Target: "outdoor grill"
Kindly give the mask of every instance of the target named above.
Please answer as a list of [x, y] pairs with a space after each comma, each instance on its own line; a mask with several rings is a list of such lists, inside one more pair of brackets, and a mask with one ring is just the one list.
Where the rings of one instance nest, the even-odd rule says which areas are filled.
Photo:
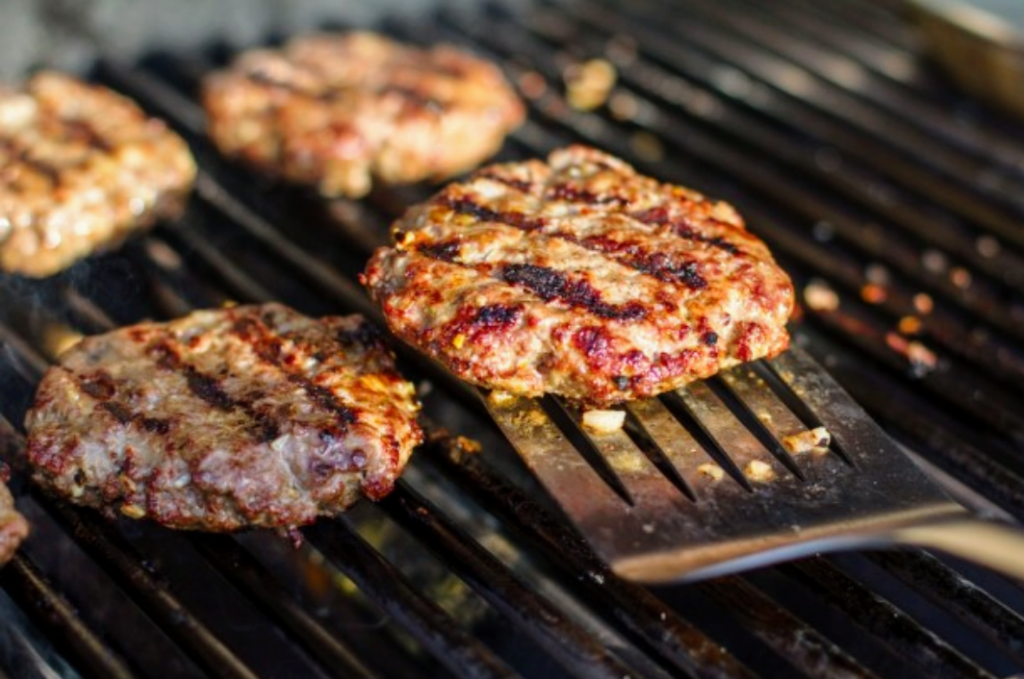
[[[868, 411], [964, 504], [1004, 518], [1024, 517], [1024, 124], [962, 96], [926, 59], [896, 0], [678, 0], [525, 0], [470, 6], [364, 8], [252, 3], [250, 25], [230, 26], [239, 3], [218, 16], [209, 3], [174, 3], [175, 11], [129, 9], [119, 26], [116, 3], [96, 3], [90, 25], [67, 2], [11, 3], [36, 17], [0, 20], [0, 38], [21, 50], [6, 72], [53, 59], [134, 98], [188, 138], [202, 170], [186, 215], [47, 281], [0, 276], [0, 436], [20, 509], [32, 521], [33, 535], [0, 574], [0, 677], [476, 677], [1008, 677], [1024, 672], [1024, 587], [979, 568], [921, 551], [847, 553], [813, 558], [695, 584], [651, 588], [620, 580], [602, 565], [531, 477], [471, 392], [407, 352], [404, 367], [420, 386], [432, 439], [419, 450], [393, 496], [304, 529], [301, 548], [270, 532], [223, 535], [177, 533], [127, 519], [115, 522], [48, 498], [29, 485], [21, 460], [22, 420], [40, 376], [55, 353], [75, 337], [148, 318], [167, 319], [204, 306], [279, 300], [309, 314], [373, 312], [355, 277], [395, 216], [434, 190], [425, 186], [378, 189], [367, 200], [326, 202], [300, 189], [281, 188], [220, 158], [208, 141], [195, 95], [198, 78], [243, 47], [278, 41], [303, 28], [369, 25], [410, 42], [454, 42], [502, 64], [530, 106], [530, 121], [508, 140], [500, 160], [540, 156], [567, 142], [582, 141], [628, 159], [641, 172], [733, 202], [795, 280], [804, 305], [794, 335]], [[584, 113], [566, 104], [565, 68], [594, 57], [613, 63], [619, 80], [606, 106]], [[828, 295], [829, 304], [816, 304], [807, 289]]]

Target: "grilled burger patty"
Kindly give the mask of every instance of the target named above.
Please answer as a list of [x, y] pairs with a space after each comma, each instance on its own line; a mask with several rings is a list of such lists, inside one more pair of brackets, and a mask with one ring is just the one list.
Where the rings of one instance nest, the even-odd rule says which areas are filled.
[[659, 183], [638, 174], [625, 162], [590, 148], [575, 146], [553, 152], [546, 163], [537, 160], [485, 167], [464, 182], [452, 184], [426, 202], [410, 209], [393, 227], [395, 246], [377, 250], [362, 277], [395, 334], [447, 365], [457, 375], [479, 385], [529, 396], [554, 393], [598, 406], [655, 395], [739, 363], [779, 353], [789, 345], [785, 324], [794, 305], [793, 286], [760, 240], [749, 233], [731, 205], [711, 201], [689, 189]]
[[221, 150], [267, 172], [293, 182], [316, 185], [324, 196], [362, 196], [370, 190], [372, 176], [388, 183], [402, 183], [452, 175], [471, 168], [497, 151], [507, 133], [521, 123], [525, 108], [496, 66], [446, 45], [425, 50], [403, 45], [373, 33], [357, 32], [348, 34], [318, 34], [295, 39], [280, 50], [257, 50], [242, 54], [230, 68], [210, 75], [204, 80], [203, 101], [209, 116], [209, 133]]
[[102, 87], [86, 84], [68, 76], [43, 71], [28, 81], [24, 91], [0, 88], [0, 269], [39, 277], [52, 275], [100, 247], [118, 243], [131, 231], [149, 224], [154, 218], [175, 210], [191, 186], [197, 169], [186, 145], [160, 121], [147, 117], [134, 103]]
[[227, 531], [249, 527], [294, 527], [343, 510], [363, 495], [377, 500], [391, 491], [413, 447], [422, 440], [412, 385], [400, 377], [376, 330], [360, 316], [311, 319], [279, 304], [201, 311], [168, 323], [145, 323], [84, 339], [61, 356], [60, 364], [47, 371], [27, 418], [28, 454], [38, 482], [75, 502], [138, 518], [147, 517], [174, 528]]
[[13, 498], [5, 485], [0, 481], [0, 565], [9, 561], [20, 544], [28, 534], [29, 530], [28, 524], [24, 517], [15, 509]]

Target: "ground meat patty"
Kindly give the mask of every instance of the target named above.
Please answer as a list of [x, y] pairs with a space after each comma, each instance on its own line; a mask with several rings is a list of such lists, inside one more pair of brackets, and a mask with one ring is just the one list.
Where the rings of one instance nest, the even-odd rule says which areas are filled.
[[294, 182], [316, 185], [324, 196], [362, 196], [370, 190], [372, 176], [389, 183], [402, 183], [452, 175], [471, 168], [497, 151], [507, 133], [522, 121], [525, 109], [496, 66], [446, 45], [425, 50], [403, 45], [372, 33], [357, 32], [343, 35], [320, 34], [297, 38], [280, 50], [258, 50], [243, 54], [229, 69], [212, 74], [204, 81], [203, 100], [209, 116], [209, 133], [224, 153], [236, 156], [269, 173]]
[[169, 323], [145, 323], [85, 339], [62, 355], [60, 364], [47, 371], [26, 421], [29, 455], [37, 481], [76, 502], [137, 518], [148, 517], [173, 528], [227, 531], [247, 527], [298, 526], [345, 509], [363, 495], [377, 500], [391, 491], [413, 447], [421, 441], [413, 386], [396, 372], [393, 358], [372, 326], [359, 316], [310, 319], [278, 303], [198, 312]]
[[395, 246], [377, 250], [363, 277], [394, 333], [442, 362], [458, 375], [481, 386], [532, 396], [554, 393], [597, 406], [651, 396], [747, 360], [778, 354], [789, 345], [785, 324], [794, 305], [793, 286], [761, 241], [749, 233], [733, 208], [684, 188], [663, 184], [639, 175], [625, 162], [590, 148], [576, 146], [552, 152], [547, 163], [532, 161], [487, 167], [408, 211], [394, 226]]
[[174, 212], [191, 186], [196, 169], [186, 144], [160, 121], [147, 117], [134, 103], [102, 87], [90, 85], [57, 73], [44, 71], [29, 80], [24, 91], [0, 88], [0, 269], [39, 277], [52, 275], [98, 248], [117, 244], [131, 231], [150, 224], [155, 217]]
[[[28, 534], [29, 529], [27, 521], [15, 508], [13, 498], [5, 485], [0, 481], [0, 565], [9, 561], [20, 544]], [[6, 478], [6, 472], [2, 475]]]

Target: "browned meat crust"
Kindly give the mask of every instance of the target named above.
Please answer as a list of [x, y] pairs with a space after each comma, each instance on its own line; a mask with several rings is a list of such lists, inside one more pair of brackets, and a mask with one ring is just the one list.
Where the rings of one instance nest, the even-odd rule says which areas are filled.
[[423, 51], [365, 31], [341, 35], [319, 34], [294, 39], [283, 50], [257, 50], [243, 54], [229, 69], [210, 75], [204, 82], [203, 101], [209, 115], [209, 134], [225, 154], [235, 156], [271, 174], [298, 183], [316, 185], [324, 196], [362, 196], [370, 190], [371, 176], [391, 184], [448, 176], [471, 168], [497, 151], [507, 133], [521, 123], [525, 112], [521, 102], [496, 66], [446, 45]]
[[597, 405], [651, 396], [744, 361], [777, 354], [789, 346], [785, 324], [794, 305], [793, 286], [761, 241], [747, 231], [733, 207], [684, 188], [666, 185], [640, 175], [622, 161], [592, 149], [576, 146], [553, 152], [548, 160], [497, 165], [480, 170], [465, 182], [452, 184], [423, 204], [412, 208], [394, 226], [395, 247], [378, 249], [362, 278], [396, 335], [441, 361], [460, 377], [483, 386], [531, 396], [552, 393]]
[[25, 518], [15, 509], [13, 499], [7, 487], [0, 480], [0, 565], [9, 561], [20, 544], [28, 535], [29, 527]]
[[393, 358], [372, 326], [359, 316], [311, 319], [279, 304], [201, 311], [168, 323], [144, 323], [80, 341], [45, 375], [26, 421], [29, 459], [35, 469], [35, 480], [73, 501], [138, 518], [147, 517], [174, 528], [227, 531], [249, 527], [295, 527], [341, 511], [364, 495], [376, 500], [390, 492], [414, 446], [422, 440], [412, 386], [395, 371]]
[[104, 88], [87, 84], [58, 73], [43, 72], [29, 80], [23, 92], [0, 88], [0, 269], [40, 277], [54, 274], [98, 248], [115, 246], [130, 232], [150, 224], [156, 217], [174, 212], [190, 188], [197, 170], [185, 142], [167, 129], [163, 122], [147, 117], [134, 103]]

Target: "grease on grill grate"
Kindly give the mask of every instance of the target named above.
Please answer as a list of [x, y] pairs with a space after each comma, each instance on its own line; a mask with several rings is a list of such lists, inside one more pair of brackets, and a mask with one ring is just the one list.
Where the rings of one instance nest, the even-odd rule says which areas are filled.
[[[271, 535], [198, 536], [103, 521], [17, 486], [21, 504], [38, 527], [26, 550], [0, 574], [1, 604], [19, 612], [0, 619], [0, 670], [11, 676], [155, 677], [160, 676], [570, 676], [603, 677], [893, 676], [980, 677], [1012, 674], [1024, 668], [1024, 594], [1019, 587], [957, 563], [956, 568], [922, 553], [835, 556], [686, 587], [648, 590], [610, 575], [540, 494], [463, 389], [408, 354], [411, 372], [432, 386], [427, 415], [456, 433], [480, 438], [479, 454], [443, 437], [422, 450], [394, 498], [308, 530], [309, 547], [298, 553]], [[404, 38], [459, 41], [504, 63], [531, 96], [531, 122], [507, 145], [506, 157], [536, 156], [571, 139], [589, 142], [627, 158], [643, 171], [736, 202], [800, 284], [826, 280], [837, 302], [806, 310], [799, 337], [886, 427], [993, 507], [1024, 518], [1019, 447], [1024, 440], [1022, 257], [1024, 235], [1019, 223], [1023, 131], [961, 102], [919, 62], [897, 18], [882, 4], [843, 0], [832, 3], [691, 0], [679, 7], [653, 0], [617, 5], [584, 0], [531, 5], [527, 13], [493, 6], [479, 16], [455, 15], [393, 30]], [[210, 66], [192, 56], [154, 59], [138, 68], [105, 68], [100, 76], [188, 134], [204, 170], [187, 217], [38, 287], [3, 278], [0, 320], [0, 407], [7, 420], [19, 421], [46, 357], [42, 331], [58, 323], [81, 333], [225, 302], [279, 299], [309, 313], [372, 311], [352, 277], [398, 211], [426, 194], [423, 187], [379, 190], [365, 203], [318, 204], [300, 191], [277, 189], [220, 161], [202, 138], [202, 117], [191, 98], [195, 77]], [[575, 112], [560, 94], [565, 66], [592, 57], [612, 62], [619, 78], [605, 108]], [[937, 364], [922, 373], [885, 338], [895, 333], [932, 350]]]

